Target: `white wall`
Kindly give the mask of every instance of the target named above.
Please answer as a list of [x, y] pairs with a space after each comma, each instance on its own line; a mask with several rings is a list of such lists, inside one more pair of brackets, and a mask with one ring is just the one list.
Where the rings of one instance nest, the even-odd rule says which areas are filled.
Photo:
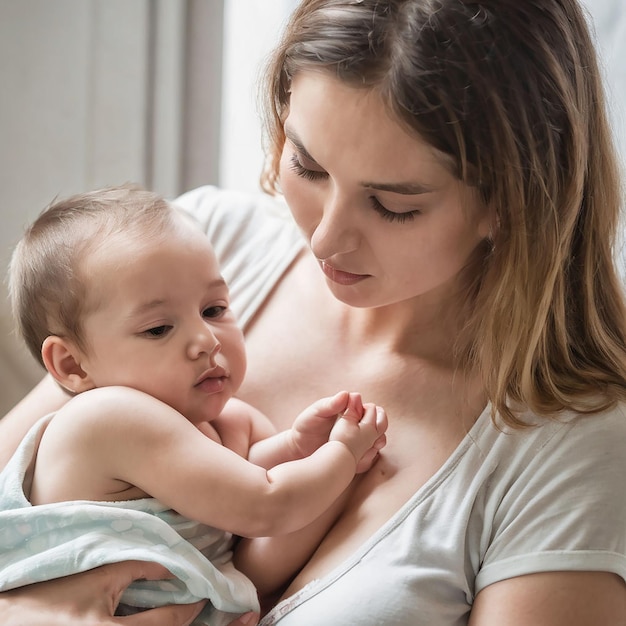
[[[144, 179], [146, 124], [145, 120], [149, 9], [147, 0], [135, 1], [124, 6], [117, 0], [109, 4], [76, 0], [19, 0], [0, 0], [0, 68], [3, 96], [0, 100], [0, 208], [3, 226], [0, 232], [0, 259], [4, 273], [11, 249], [25, 224], [58, 194], [62, 195], [101, 183]], [[41, 376], [41, 372], [10, 333], [12, 325], [4, 296], [0, 302], [0, 330], [5, 337], [0, 355], [1, 413], [23, 394], [24, 389]]]
[[626, 0], [581, 0], [589, 11], [605, 77], [605, 85], [607, 93], [609, 109], [615, 131], [616, 142], [623, 162], [626, 166]]
[[[626, 0], [581, 0], [589, 11], [594, 30], [602, 68], [604, 73], [608, 107], [614, 130], [616, 145], [624, 174], [626, 189], [626, 25]], [[621, 236], [618, 242], [617, 254], [622, 277], [626, 282], [626, 215], [623, 215]]]

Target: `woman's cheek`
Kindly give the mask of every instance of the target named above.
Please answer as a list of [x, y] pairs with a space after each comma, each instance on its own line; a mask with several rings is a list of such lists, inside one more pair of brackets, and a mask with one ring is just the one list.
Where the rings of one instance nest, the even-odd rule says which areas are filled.
[[293, 170], [290, 163], [291, 157], [288, 150], [283, 150], [279, 164], [279, 175], [280, 187], [286, 199], [288, 194], [294, 186], [297, 186], [298, 182], [304, 182]]

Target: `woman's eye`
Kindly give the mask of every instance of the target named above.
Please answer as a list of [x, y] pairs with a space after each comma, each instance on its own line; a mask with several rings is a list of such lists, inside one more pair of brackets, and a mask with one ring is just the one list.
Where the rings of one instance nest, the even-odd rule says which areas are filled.
[[161, 337], [168, 333], [172, 326], [165, 325], [161, 325], [144, 331], [145, 334], [151, 337]]
[[375, 196], [370, 196], [369, 198], [373, 208], [381, 217], [387, 221], [392, 222], [404, 223], [407, 221], [413, 220], [421, 211], [415, 210], [404, 212], [394, 212], [389, 210], [383, 205], [380, 202]]
[[322, 171], [308, 169], [303, 166], [296, 152], [290, 157], [290, 169], [297, 175], [307, 180], [314, 181], [325, 179], [328, 175], [326, 172]]
[[203, 317], [210, 318], [216, 318], [221, 316], [227, 308], [226, 306], [218, 305], [209, 307], [203, 310]]

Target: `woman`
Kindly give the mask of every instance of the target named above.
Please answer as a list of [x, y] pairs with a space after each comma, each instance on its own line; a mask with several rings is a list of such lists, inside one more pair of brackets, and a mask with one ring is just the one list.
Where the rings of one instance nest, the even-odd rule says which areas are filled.
[[[626, 313], [612, 254], [620, 203], [619, 184], [595, 56], [583, 14], [576, 0], [491, 0], [479, 3], [456, 0], [305, 0], [294, 14], [268, 70], [268, 165], [264, 186], [282, 191], [300, 232], [284, 219], [206, 188], [194, 191], [179, 200], [202, 221], [215, 246], [247, 334], [250, 373], [240, 396], [279, 420], [338, 386], [360, 390], [366, 400], [385, 406], [389, 418], [388, 445], [374, 469], [356, 481], [337, 507], [337, 518], [320, 519], [329, 531], [306, 565], [288, 581], [267, 574], [267, 596], [279, 587], [285, 599], [262, 622], [286, 626], [315, 624], [576, 625], [620, 624], [626, 614], [626, 504], [620, 494], [625, 475]], [[20, 439], [29, 403], [39, 415], [55, 403], [43, 385], [2, 427], [5, 438]], [[249, 552], [284, 550], [300, 557], [298, 535], [240, 543], [238, 563], [245, 572]], [[27, 607], [35, 594], [51, 604], [56, 586], [23, 591], [10, 599]], [[84, 593], [102, 599], [104, 585], [93, 584]]]

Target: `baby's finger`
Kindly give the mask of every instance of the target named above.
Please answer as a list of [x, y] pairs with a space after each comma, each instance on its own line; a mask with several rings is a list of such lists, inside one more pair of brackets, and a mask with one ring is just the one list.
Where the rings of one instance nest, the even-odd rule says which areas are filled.
[[330, 417], [334, 417], [344, 412], [349, 404], [349, 398], [350, 394], [346, 391], [341, 391], [330, 397], [323, 398], [314, 403], [313, 407], [314, 407], [317, 414]]
[[348, 397], [347, 404], [342, 416], [350, 421], [357, 423], [361, 420], [363, 413], [363, 405], [361, 395], [356, 392], [351, 392]]
[[371, 403], [367, 403], [363, 405], [363, 415], [360, 421], [360, 425], [371, 425], [375, 427], [378, 432], [378, 423], [377, 409], [376, 405]]
[[376, 408], [376, 427], [378, 432], [382, 434], [387, 430], [388, 426], [388, 419], [385, 411], [382, 407], [378, 406]]
[[359, 418], [362, 416], [364, 408], [361, 394], [357, 392], [351, 392], [349, 395], [349, 399], [348, 403], [354, 411], [355, 415]]
[[372, 467], [374, 463], [378, 458], [378, 449], [370, 448], [362, 457], [357, 464], [355, 472], [357, 474], [363, 473], [367, 471]]

